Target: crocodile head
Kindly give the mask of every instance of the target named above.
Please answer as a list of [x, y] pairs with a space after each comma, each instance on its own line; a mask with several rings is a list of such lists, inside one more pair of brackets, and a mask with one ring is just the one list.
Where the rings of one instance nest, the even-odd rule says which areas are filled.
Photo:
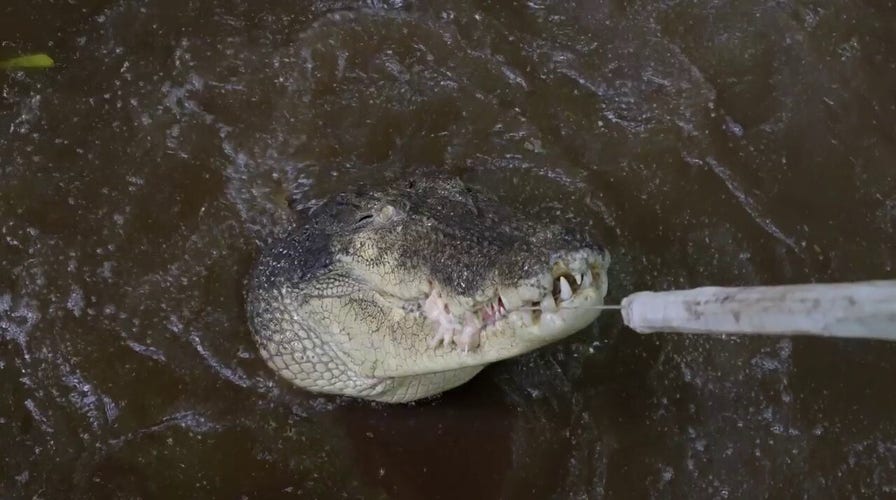
[[581, 330], [597, 317], [607, 288], [608, 253], [578, 232], [507, 209], [485, 193], [454, 180], [419, 178], [380, 192], [359, 190], [334, 196], [311, 211], [304, 227], [289, 230], [262, 253], [251, 274], [247, 300], [250, 324], [265, 361], [287, 379], [309, 390], [392, 402], [411, 401], [447, 390], [468, 380], [489, 363], [528, 352]]

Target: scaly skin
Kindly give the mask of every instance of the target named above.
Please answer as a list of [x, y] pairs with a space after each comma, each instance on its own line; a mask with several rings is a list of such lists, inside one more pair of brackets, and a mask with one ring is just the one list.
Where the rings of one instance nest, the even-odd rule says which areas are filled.
[[378, 193], [356, 192], [337, 195], [313, 210], [305, 227], [290, 230], [262, 253], [252, 272], [247, 298], [250, 325], [265, 361], [284, 377], [307, 390], [391, 402], [406, 402], [436, 394], [465, 383], [489, 363], [528, 352], [580, 330], [597, 318], [606, 291], [609, 256], [601, 246], [591, 244], [585, 237], [547, 222], [530, 221], [524, 214], [514, 214], [488, 196], [455, 180], [417, 179]]

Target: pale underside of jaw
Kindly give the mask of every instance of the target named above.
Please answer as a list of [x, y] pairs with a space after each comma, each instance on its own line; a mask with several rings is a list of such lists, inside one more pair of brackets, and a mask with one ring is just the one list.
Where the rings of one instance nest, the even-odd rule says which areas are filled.
[[[457, 348], [465, 352], [477, 349], [492, 330], [509, 326], [521, 331], [525, 330], [546, 335], [555, 335], [563, 330], [564, 325], [572, 316], [597, 315], [592, 311], [579, 309], [601, 303], [603, 294], [596, 288], [601, 284], [595, 283], [594, 272], [590, 267], [574, 273], [564, 266], [554, 267], [551, 289], [537, 289], [527, 286], [525, 292], [497, 294], [496, 299], [469, 310], [459, 311], [453, 310], [438, 287], [433, 287], [429, 295], [422, 303], [422, 313], [434, 324], [434, 334], [429, 344], [433, 350], [440, 347], [448, 349]], [[583, 326], [574, 321], [567, 325], [569, 329]]]

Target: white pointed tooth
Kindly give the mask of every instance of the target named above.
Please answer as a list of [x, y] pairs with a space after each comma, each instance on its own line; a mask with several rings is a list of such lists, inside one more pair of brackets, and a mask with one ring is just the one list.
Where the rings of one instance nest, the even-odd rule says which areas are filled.
[[467, 322], [461, 331], [460, 335], [454, 339], [457, 345], [463, 348], [463, 353], [468, 353], [470, 349], [475, 349], [479, 346], [480, 340], [480, 332], [481, 328], [476, 319], [468, 317]]
[[560, 296], [561, 300], [569, 300], [572, 296], [572, 290], [569, 283], [564, 277], [559, 277], [560, 287]]
[[579, 273], [579, 274], [574, 275], [574, 279], [575, 279], [577, 284], [580, 285], [581, 285], [584, 280], [584, 275], [583, 273]]
[[552, 296], [548, 295], [542, 299], [540, 305], [540, 309], [544, 312], [556, 312], [557, 308], [556, 304]]
[[583, 287], [587, 287], [591, 286], [593, 282], [593, 277], [592, 272], [589, 268], [584, 274], [581, 285]]

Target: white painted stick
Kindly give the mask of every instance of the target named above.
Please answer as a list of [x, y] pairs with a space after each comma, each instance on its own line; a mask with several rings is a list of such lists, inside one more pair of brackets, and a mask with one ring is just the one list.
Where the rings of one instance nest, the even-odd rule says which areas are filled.
[[660, 292], [639, 292], [628, 296], [621, 302], [624, 323], [638, 333], [667, 332], [781, 335], [808, 335], [896, 340], [896, 280], [847, 283], [723, 288], [719, 287], [706, 287], [687, 290]]

